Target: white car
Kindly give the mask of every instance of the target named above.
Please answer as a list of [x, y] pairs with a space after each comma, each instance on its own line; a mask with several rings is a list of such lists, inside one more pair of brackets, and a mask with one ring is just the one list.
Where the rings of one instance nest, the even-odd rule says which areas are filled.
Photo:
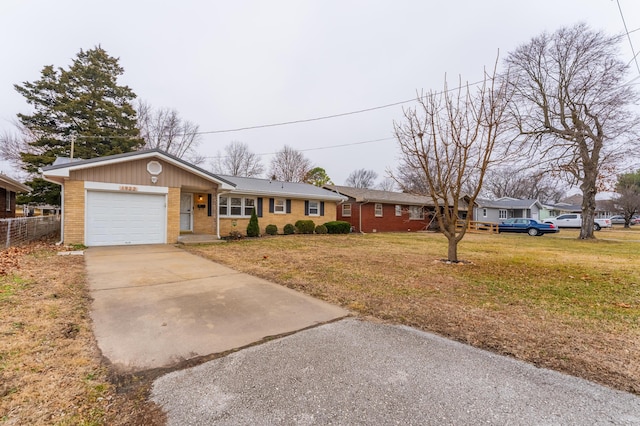
[[[543, 223], [551, 223], [560, 228], [581, 228], [582, 224], [582, 215], [577, 213], [571, 213], [569, 214], [565, 214], [555, 217], [545, 219]], [[594, 230], [598, 231], [602, 228], [612, 228], [611, 219], [600, 219], [596, 218], [594, 221]]]

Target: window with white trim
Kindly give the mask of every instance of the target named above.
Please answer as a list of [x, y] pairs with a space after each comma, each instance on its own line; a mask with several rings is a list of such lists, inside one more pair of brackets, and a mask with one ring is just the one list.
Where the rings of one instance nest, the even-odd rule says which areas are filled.
[[311, 216], [319, 216], [320, 214], [320, 203], [317, 201], [312, 201], [310, 200], [308, 204], [308, 215]]
[[483, 210], [483, 217], [485, 217], [486, 219], [487, 215], [487, 210], [485, 207]]
[[350, 217], [351, 215], [351, 204], [342, 204], [342, 216], [345, 217]]
[[412, 220], [420, 220], [424, 219], [424, 210], [422, 207], [418, 206], [410, 206], [409, 209], [409, 219]]
[[255, 207], [256, 203], [255, 198], [233, 197], [221, 196], [219, 204], [219, 215], [227, 217], [247, 217], [251, 216], [252, 211]]
[[402, 206], [400, 205], [395, 205], [395, 216], [402, 216]]
[[383, 215], [383, 205], [380, 203], [375, 203], [375, 216], [378, 217], [382, 217]]
[[274, 213], [279, 214], [285, 214], [286, 212], [286, 203], [285, 199], [275, 199], [274, 202]]
[[506, 219], [508, 218], [507, 211], [506, 209], [500, 209], [499, 212], [499, 219]]
[[11, 192], [7, 189], [5, 189], [6, 197], [6, 205], [5, 207], [6, 211], [10, 212], [11, 210]]

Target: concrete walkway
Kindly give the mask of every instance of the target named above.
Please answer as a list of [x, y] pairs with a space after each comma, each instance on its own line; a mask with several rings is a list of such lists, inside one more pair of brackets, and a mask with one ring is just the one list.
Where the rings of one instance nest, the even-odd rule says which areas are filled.
[[168, 425], [507, 425], [640, 425], [640, 397], [614, 390], [580, 379], [495, 354], [407, 327], [384, 325], [345, 319], [251, 347], [189, 369], [173, 372], [156, 379], [152, 389], [152, 400], [162, 406], [168, 416]]
[[212, 262], [170, 245], [150, 245], [146, 246], [103, 247], [89, 248], [85, 253], [87, 273], [93, 303], [91, 313], [98, 345], [104, 355], [119, 372], [132, 372], [161, 367], [169, 367], [189, 358], [227, 351], [259, 341], [266, 337], [291, 332], [348, 315], [345, 310], [283, 287]]

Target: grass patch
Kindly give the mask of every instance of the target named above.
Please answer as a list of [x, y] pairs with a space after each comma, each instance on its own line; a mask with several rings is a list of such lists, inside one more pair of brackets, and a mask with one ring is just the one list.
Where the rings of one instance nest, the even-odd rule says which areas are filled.
[[0, 423], [44, 425], [158, 424], [164, 417], [153, 404], [147, 402], [145, 394], [119, 394], [107, 378], [108, 372], [101, 362], [101, 357], [92, 333], [89, 311], [90, 300], [85, 279], [83, 258], [76, 256], [57, 256], [57, 247], [40, 243], [18, 249], [14, 248], [0, 252], [0, 262], [4, 275], [0, 275], [0, 375]]
[[525, 235], [467, 235], [459, 247], [459, 257], [471, 263], [453, 265], [440, 262], [447, 250], [445, 238], [438, 234], [394, 234], [336, 235], [325, 238], [298, 235], [285, 238], [258, 239], [230, 244], [192, 247], [186, 249], [240, 270], [271, 280], [347, 308], [360, 314], [435, 332], [451, 338], [628, 391], [640, 393], [640, 275], [636, 257], [640, 250], [640, 231], [615, 229], [598, 232], [596, 241], [577, 241], [577, 231], [563, 231], [559, 234], [533, 238]]

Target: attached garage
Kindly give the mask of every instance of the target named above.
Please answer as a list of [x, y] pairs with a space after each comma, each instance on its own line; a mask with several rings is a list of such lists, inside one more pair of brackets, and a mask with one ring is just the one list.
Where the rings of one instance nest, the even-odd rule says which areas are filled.
[[166, 194], [150, 194], [127, 192], [109, 192], [88, 190], [86, 198], [86, 213], [85, 244], [89, 246], [123, 245], [138, 244], [161, 244], [166, 242]]
[[[216, 213], [219, 194], [233, 190], [235, 185], [207, 171], [158, 149], [153, 149], [82, 160], [78, 159], [58, 158], [53, 165], [41, 168], [45, 180], [61, 185], [62, 239], [66, 244], [83, 244], [87, 246], [104, 246], [177, 243], [181, 233], [195, 233], [219, 236], [219, 217]], [[188, 227], [180, 225], [188, 222]]]

